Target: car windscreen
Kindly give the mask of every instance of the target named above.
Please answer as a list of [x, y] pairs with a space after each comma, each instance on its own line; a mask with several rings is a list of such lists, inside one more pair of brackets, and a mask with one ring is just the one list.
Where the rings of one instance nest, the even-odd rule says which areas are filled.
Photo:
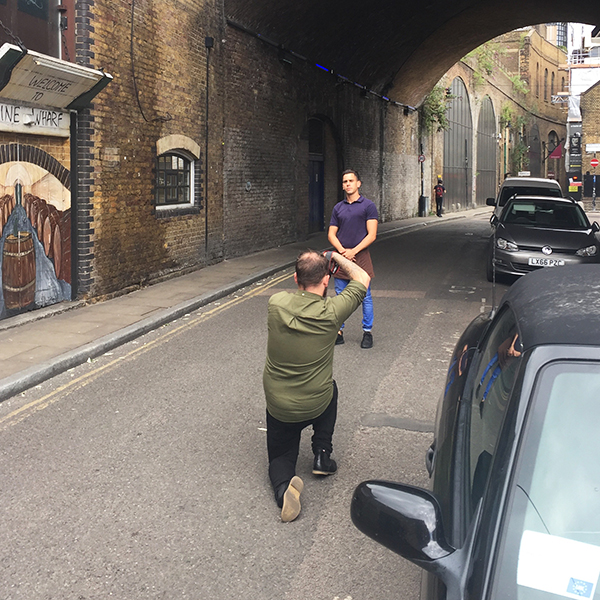
[[580, 206], [576, 203], [558, 202], [539, 200], [511, 200], [502, 213], [502, 222], [509, 224], [517, 224], [537, 227], [559, 229], [582, 230], [590, 227], [589, 221]]
[[553, 188], [530, 186], [506, 186], [502, 189], [499, 201], [499, 206], [504, 206], [508, 199], [516, 195], [523, 196], [539, 196], [558, 197], [562, 197], [561, 191], [558, 187]]
[[562, 597], [600, 599], [598, 580], [600, 576], [600, 436], [597, 431], [600, 420], [600, 363], [586, 363], [553, 363], [541, 371], [529, 411], [516, 469], [511, 483], [494, 585], [493, 600], [549, 600]]

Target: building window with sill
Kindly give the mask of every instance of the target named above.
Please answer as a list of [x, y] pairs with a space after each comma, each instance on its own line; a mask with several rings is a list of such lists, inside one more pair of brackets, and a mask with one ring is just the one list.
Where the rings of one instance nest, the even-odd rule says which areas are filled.
[[201, 154], [199, 144], [194, 140], [182, 134], [172, 134], [159, 139], [156, 143], [155, 198], [155, 213], [158, 218], [168, 218], [191, 214], [198, 214], [202, 208], [203, 188]]
[[179, 153], [168, 153], [158, 157], [157, 162], [156, 187], [156, 207], [183, 205], [190, 206], [194, 205], [194, 162], [184, 155]]

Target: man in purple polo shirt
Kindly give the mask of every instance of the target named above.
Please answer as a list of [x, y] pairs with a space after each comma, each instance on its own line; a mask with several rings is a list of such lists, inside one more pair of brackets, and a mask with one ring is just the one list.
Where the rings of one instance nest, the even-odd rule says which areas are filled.
[[[378, 221], [378, 212], [374, 203], [360, 194], [361, 181], [357, 171], [349, 169], [343, 172], [342, 185], [345, 195], [345, 199], [335, 205], [333, 209], [328, 232], [328, 239], [337, 252], [349, 260], [356, 262], [372, 278], [374, 274], [369, 247], [376, 240]], [[371, 348], [373, 344], [372, 330], [374, 314], [370, 285], [362, 304], [363, 310], [363, 337], [361, 343], [361, 348]], [[345, 288], [349, 281], [349, 277], [340, 270], [334, 279], [335, 290], [338, 295]], [[344, 343], [343, 331], [344, 325], [342, 324], [336, 340], [337, 345]]]

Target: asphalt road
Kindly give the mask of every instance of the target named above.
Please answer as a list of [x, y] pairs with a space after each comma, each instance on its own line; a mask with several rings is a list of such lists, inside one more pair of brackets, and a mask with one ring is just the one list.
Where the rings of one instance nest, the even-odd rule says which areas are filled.
[[[340, 389], [339, 412], [333, 452], [340, 469], [335, 476], [319, 480], [313, 477], [308, 432], [304, 436], [297, 472], [305, 481], [301, 516], [293, 523], [281, 524], [267, 478], [262, 379], [266, 340], [266, 302], [269, 295], [281, 289], [293, 290], [292, 271], [285, 271], [163, 327], [100, 358], [68, 372], [0, 405], [0, 501], [3, 507], [0, 534], [0, 596], [3, 600], [96, 599], [158, 599], [353, 600], [418, 598], [420, 570], [358, 533], [349, 519], [349, 503], [354, 487], [363, 479], [380, 478], [428, 486], [423, 456], [432, 438], [436, 404], [443, 387], [448, 360], [458, 336], [472, 318], [491, 307], [491, 285], [485, 279], [485, 248], [489, 227], [487, 215], [421, 228], [377, 243], [372, 250], [377, 274], [372, 286], [375, 306], [374, 349], [360, 350], [360, 314], [353, 315], [346, 327], [346, 344], [336, 348], [335, 376]], [[500, 285], [495, 295], [498, 301], [506, 286]]]

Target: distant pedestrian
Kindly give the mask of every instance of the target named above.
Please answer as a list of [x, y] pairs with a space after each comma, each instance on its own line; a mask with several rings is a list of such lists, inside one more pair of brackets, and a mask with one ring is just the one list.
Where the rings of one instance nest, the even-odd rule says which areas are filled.
[[438, 217], [442, 217], [443, 207], [443, 203], [445, 190], [442, 179], [438, 179], [437, 186], [434, 186], [434, 192], [436, 203], [436, 214]]
[[[337, 203], [333, 209], [328, 234], [328, 239], [337, 252], [349, 260], [357, 263], [372, 278], [374, 274], [369, 247], [376, 239], [378, 223], [378, 212], [374, 203], [360, 194], [361, 180], [356, 170], [345, 170], [342, 175], [342, 186], [345, 193], [345, 199]], [[373, 344], [372, 330], [374, 317], [370, 284], [366, 296], [362, 304], [363, 312], [362, 328], [363, 334], [360, 348], [371, 348]], [[349, 277], [341, 269], [334, 278], [335, 290], [337, 294], [341, 293], [348, 284]], [[343, 332], [344, 324], [342, 324], [338, 333], [336, 344], [344, 344]]]

